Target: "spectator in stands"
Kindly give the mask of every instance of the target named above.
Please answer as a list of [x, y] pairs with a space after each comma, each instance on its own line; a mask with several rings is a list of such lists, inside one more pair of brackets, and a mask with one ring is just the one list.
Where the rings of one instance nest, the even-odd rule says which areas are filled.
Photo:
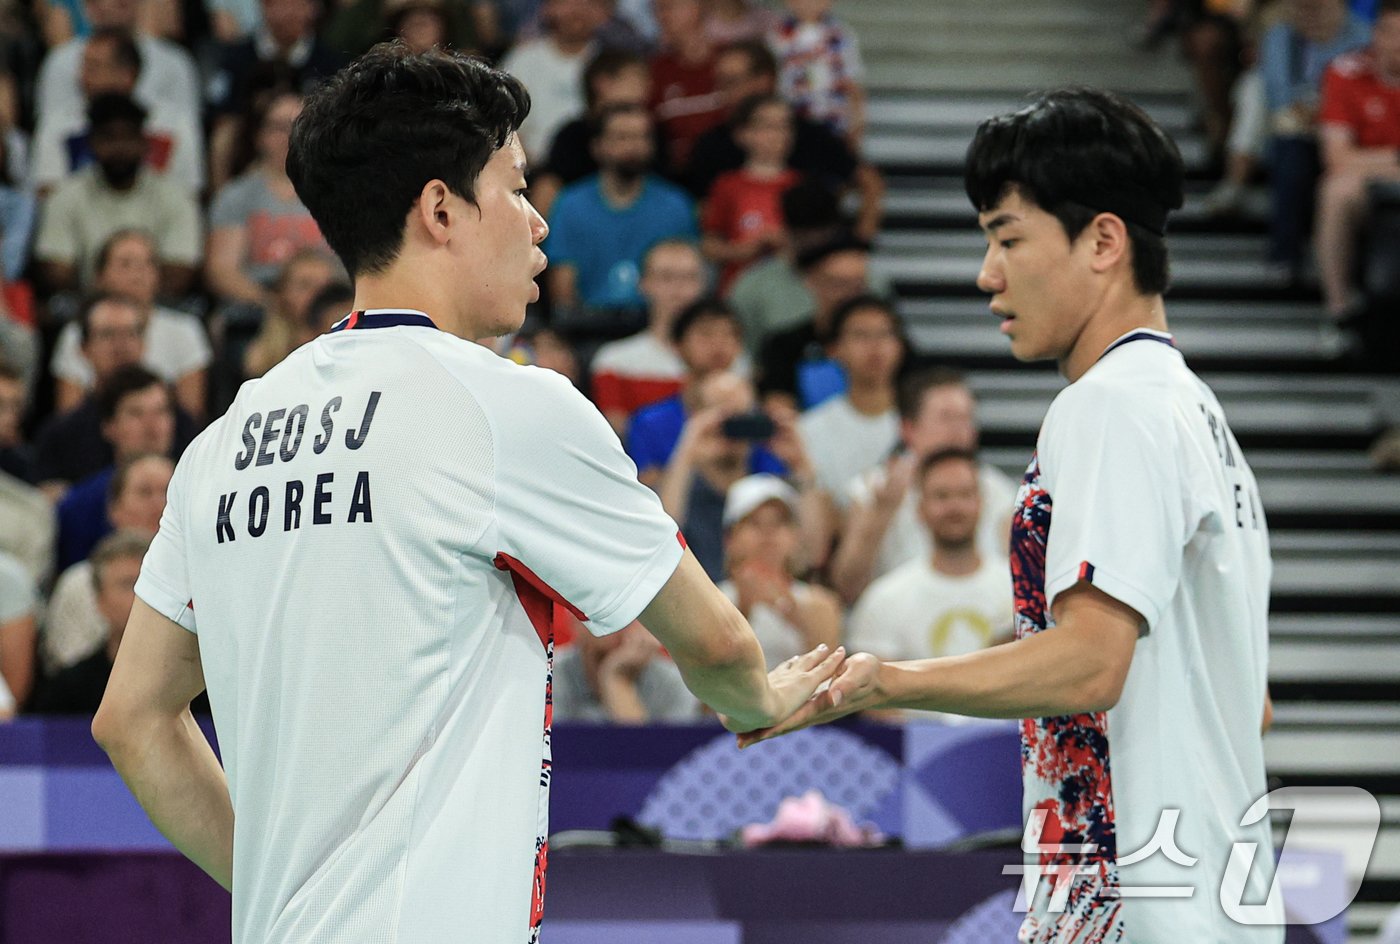
[[[448, 47], [451, 33], [450, 14], [442, 0], [406, 0], [385, 6], [385, 32], [388, 37], [395, 37], [402, 40], [412, 52], [419, 54]], [[465, 51], [459, 44], [456, 49]]]
[[340, 271], [331, 258], [318, 250], [303, 249], [287, 261], [275, 286], [272, 302], [266, 310], [258, 333], [246, 350], [244, 357], [244, 373], [247, 378], [260, 377], [312, 337], [322, 332], [313, 328], [311, 304], [319, 293], [340, 276]]
[[825, 350], [836, 311], [842, 303], [870, 291], [869, 274], [870, 245], [847, 234], [804, 252], [797, 260], [805, 285], [815, 304], [810, 319], [772, 335], [763, 344], [759, 358], [760, 386], [766, 398], [777, 397], [794, 406], [811, 407], [841, 390], [840, 378]]
[[27, 568], [37, 586], [46, 586], [53, 568], [56, 540], [56, 524], [53, 505], [45, 492], [7, 473], [0, 472], [0, 550], [14, 556]]
[[566, 378], [577, 388], [581, 387], [582, 371], [577, 353], [565, 337], [550, 326], [538, 323], [527, 323], [512, 340], [509, 348], [503, 354], [518, 363], [555, 371]]
[[692, 147], [699, 137], [724, 121], [724, 106], [716, 84], [716, 49], [705, 30], [702, 0], [653, 0], [653, 7], [660, 30], [661, 50], [651, 61], [652, 83], [651, 109], [667, 142], [670, 176], [679, 178], [687, 165]]
[[501, 62], [501, 68], [520, 79], [531, 92], [532, 105], [529, 115], [516, 134], [530, 161], [544, 162], [557, 131], [571, 118], [584, 110], [583, 73], [585, 66], [597, 50], [595, 35], [608, 18], [608, 10], [600, 0], [544, 0], [543, 13], [546, 35], [520, 42]]
[[[150, 106], [144, 128], [146, 140], [145, 167], [155, 174], [177, 184], [196, 197], [204, 186], [203, 134], [196, 118], [175, 103], [159, 100]], [[93, 162], [86, 110], [81, 114], [39, 115], [34, 139], [29, 180], [31, 188], [44, 195], [65, 177]], [[80, 81], [85, 107], [103, 95], [133, 96], [143, 67], [137, 42], [126, 32], [110, 28], [94, 33], [84, 45]]]
[[[202, 111], [198, 73], [193, 58], [177, 44], [142, 32], [137, 25], [142, 5], [136, 0], [85, 0], [83, 7], [93, 33], [115, 30], [135, 39], [142, 63], [140, 76], [132, 95], [145, 108], [154, 108], [162, 103], [192, 122], [197, 122]], [[34, 113], [42, 118], [81, 123], [86, 110], [80, 77], [87, 38], [74, 38], [51, 50], [44, 60], [36, 80]]]
[[[552, 140], [544, 166], [538, 170], [531, 182], [531, 200], [539, 212], [547, 217], [561, 188], [596, 173], [599, 168], [591, 147], [594, 125], [604, 110], [616, 105], [646, 105], [650, 98], [651, 76], [646, 60], [637, 54], [620, 50], [604, 49], [591, 58], [584, 69], [582, 80], [585, 100], [585, 111], [562, 125]], [[653, 127], [654, 148], [651, 170], [658, 173], [664, 166], [664, 139], [657, 128]]]
[[287, 260], [302, 249], [329, 250], [314, 220], [296, 195], [285, 168], [292, 124], [301, 110], [301, 97], [287, 92], [269, 98], [256, 115], [255, 161], [217, 193], [210, 211], [206, 274], [207, 287], [223, 302], [265, 307], [271, 303], [271, 286]]
[[708, 0], [705, 4], [705, 29], [709, 39], [717, 47], [723, 47], [733, 43], [746, 42], [764, 42], [767, 34], [777, 26], [778, 18], [774, 12], [749, 0]]
[[25, 705], [31, 695], [35, 678], [36, 620], [36, 594], [34, 582], [30, 574], [20, 562], [10, 555], [0, 552], [0, 720], [4, 720]]
[[[83, 355], [93, 369], [95, 381], [89, 394], [76, 408], [50, 418], [39, 431], [35, 446], [35, 477], [56, 502], [71, 483], [82, 480], [113, 464], [112, 448], [103, 435], [102, 392], [114, 386], [146, 385], [149, 377], [159, 377], [143, 367], [145, 345], [140, 306], [120, 296], [100, 294], [86, 300], [78, 316]], [[176, 441], [182, 448], [195, 434], [194, 421], [182, 410], [176, 410]]]
[[679, 313], [698, 299], [705, 288], [704, 262], [694, 243], [672, 238], [653, 245], [644, 258], [639, 288], [646, 302], [648, 325], [645, 330], [627, 338], [605, 344], [598, 351], [592, 363], [592, 399], [624, 441], [631, 416], [640, 409], [679, 392], [687, 372], [671, 333]]
[[239, 141], [254, 126], [248, 117], [254, 114], [262, 100], [285, 92], [303, 96], [344, 65], [344, 58], [317, 35], [315, 27], [321, 9], [317, 0], [260, 0], [262, 25], [253, 35], [220, 48], [218, 61], [208, 87], [208, 98], [214, 115], [210, 136], [210, 181], [214, 189], [222, 187], [234, 174]]
[[689, 547], [714, 581], [723, 578], [723, 511], [728, 490], [744, 476], [761, 471], [791, 477], [809, 497], [815, 495], [811, 466], [796, 429], [796, 412], [778, 409], [760, 414], [752, 382], [730, 371], [708, 377], [696, 386], [694, 411], [686, 415], [679, 439], [659, 480], [659, 494], [666, 511], [680, 524]]
[[37, 201], [29, 190], [18, 185], [12, 175], [8, 157], [11, 148], [4, 136], [0, 134], [0, 359], [8, 360], [24, 377], [26, 390], [31, 389], [37, 374], [38, 343], [33, 326], [37, 316], [30, 287], [23, 279], [29, 260], [30, 248], [37, 216]]
[[1005, 558], [982, 553], [978, 546], [979, 520], [988, 513], [981, 498], [980, 466], [975, 453], [949, 449], [926, 456], [916, 471], [919, 519], [927, 531], [932, 553], [913, 558], [873, 582], [862, 594], [851, 615], [847, 643], [851, 651], [867, 651], [887, 660], [914, 660], [964, 654], [1012, 639], [1013, 599], [1009, 564]]
[[[156, 295], [159, 272], [154, 241], [144, 231], [126, 230], [116, 232], [99, 250], [96, 274], [96, 290], [133, 301], [139, 310], [143, 352], [141, 362], [173, 387], [179, 407], [197, 419], [205, 415], [206, 373], [213, 355], [202, 323], [193, 315], [156, 305]], [[50, 368], [55, 379], [55, 409], [63, 413], [76, 407], [91, 390], [96, 380], [93, 366], [86, 358], [81, 323], [68, 323], [60, 333]]]
[[749, 622], [761, 644], [770, 670], [789, 658], [811, 651], [822, 643], [833, 649], [840, 645], [842, 616], [840, 602], [831, 590], [795, 579], [795, 574], [803, 572], [809, 563], [802, 555], [798, 523], [800, 499], [797, 490], [774, 474], [754, 474], [741, 479], [730, 487], [723, 508], [725, 563], [728, 579], [719, 585]]
[[106, 628], [106, 643], [83, 660], [59, 672], [47, 681], [36, 702], [37, 712], [55, 714], [94, 714], [100, 704], [134, 599], [134, 587], [151, 538], [147, 534], [123, 531], [109, 535], [94, 549], [91, 562], [98, 611]]
[[780, 203], [782, 195], [799, 181], [801, 175], [787, 166], [793, 143], [792, 109], [782, 98], [775, 95], [754, 97], [741, 104], [733, 119], [735, 136], [746, 156], [743, 167], [718, 176], [705, 202], [702, 223], [705, 256], [722, 266], [719, 289], [723, 295], [747, 266], [781, 248], [786, 242]]
[[58, 566], [62, 570], [87, 557], [96, 543], [113, 528], [107, 514], [108, 492], [117, 471], [137, 456], [152, 453], [173, 456], [176, 444], [174, 408], [170, 391], [158, 378], [138, 367], [123, 368], [99, 394], [103, 436], [112, 449], [114, 464], [75, 484], [58, 505]]
[[444, 48], [450, 47], [462, 52], [481, 54], [492, 60], [497, 59], [503, 50], [499, 26], [499, 3], [495, 0], [470, 0], [448, 3], [437, 0], [342, 0], [329, 5], [328, 18], [320, 34], [328, 46], [349, 57], [356, 57], [378, 42], [398, 36], [414, 49], [426, 48], [434, 40]]
[[1378, 181], [1400, 181], [1400, 1], [1382, 0], [1369, 49], [1341, 56], [1326, 71], [1319, 119], [1324, 173], [1318, 193], [1318, 221], [1315, 248], [1326, 309], [1331, 318], [1338, 321], [1358, 313], [1361, 301], [1353, 295], [1354, 248], [1368, 209], [1367, 186]]
[[1248, 19], [1244, 27], [1239, 62], [1243, 70], [1230, 91], [1228, 133], [1224, 141], [1224, 172], [1221, 180], [1203, 199], [1203, 209], [1210, 217], [1227, 217], [1237, 215], [1243, 207], [1247, 186], [1265, 161], [1269, 142], [1269, 120], [1263, 76], [1258, 63], [1260, 41], [1264, 33], [1282, 18], [1285, 4], [1276, 2], [1269, 4]]
[[1272, 136], [1270, 151], [1273, 202], [1269, 260], [1296, 278], [1300, 268], [1311, 221], [1318, 170], [1317, 119], [1323, 73], [1330, 62], [1338, 56], [1365, 46], [1371, 33], [1364, 21], [1349, 12], [1345, 0], [1288, 0], [1285, 19], [1267, 32], [1262, 40], [1260, 67], [1263, 75]]
[[732, 371], [742, 355], [737, 320], [727, 305], [713, 298], [702, 298], [685, 307], [676, 318], [671, 329], [671, 340], [685, 369], [685, 376], [679, 392], [637, 411], [628, 427], [626, 450], [638, 469], [638, 479], [649, 486], [656, 487], [665, 468], [670, 461], [688, 417], [699, 410], [702, 384], [713, 375]]
[[[90, 557], [71, 565], [57, 578], [40, 638], [39, 651], [44, 671], [51, 675], [80, 662], [102, 646], [108, 635], [107, 622], [101, 618], [93, 577], [93, 565]], [[145, 453], [132, 458], [119, 469], [108, 490], [106, 508], [107, 516], [115, 531], [140, 534], [150, 540], [158, 530], [174, 465], [167, 456]]]
[[0, 359], [0, 471], [28, 483], [36, 482], [32, 449], [25, 443], [22, 422], [27, 402], [26, 389], [23, 376], [18, 369], [5, 360]]
[[1250, 10], [1253, 0], [1177, 0], [1171, 20], [1180, 27], [1182, 48], [1192, 67], [1202, 106], [1202, 116], [1211, 158], [1218, 157], [1225, 145], [1232, 118], [1231, 91], [1239, 77], [1241, 64], [1243, 22]]
[[[728, 120], [702, 135], [694, 146], [682, 180], [698, 199], [706, 196], [718, 175], [740, 168], [746, 158], [735, 137], [732, 119], [740, 103], [753, 97], [777, 94], [777, 61], [765, 43], [757, 40], [733, 44], [721, 49], [716, 60], [716, 84]], [[859, 160], [846, 141], [823, 124], [794, 113], [793, 118], [794, 140], [786, 165], [836, 193], [857, 192], [860, 206], [853, 228], [862, 239], [874, 239], [882, 217], [884, 182], [877, 168]]]
[[863, 85], [863, 68], [855, 33], [832, 14], [833, 0], [785, 0], [786, 13], [769, 34], [769, 41], [779, 62], [781, 93], [806, 117], [825, 124], [845, 138], [858, 152], [863, 137], [865, 121], [865, 93]]
[[[872, 581], [906, 562], [932, 553], [927, 530], [919, 521], [919, 490], [913, 486], [922, 459], [944, 450], [976, 451], [979, 436], [973, 394], [960, 373], [946, 369], [935, 369], [910, 377], [900, 386], [899, 397], [901, 443], [898, 451], [862, 474], [848, 486], [848, 517], [832, 561], [832, 585], [848, 604], [853, 604]], [[982, 463], [978, 472], [983, 507], [996, 510], [980, 519], [977, 540], [980, 553], [991, 558], [1008, 556], [1010, 513], [1015, 494], [1015, 484], [995, 467]]]
[[307, 316], [302, 326], [303, 336], [300, 343], [305, 343], [320, 334], [327, 332], [339, 321], [348, 315], [353, 308], [354, 298], [354, 289], [347, 282], [333, 281], [319, 290], [307, 306]]
[[69, 290], [92, 283], [101, 247], [118, 231], [137, 228], [156, 235], [160, 265], [159, 293], [166, 298], [184, 297], [192, 288], [202, 245], [198, 207], [192, 195], [173, 182], [154, 176], [142, 166], [147, 145], [144, 136], [145, 110], [129, 98], [112, 95], [96, 98], [89, 109], [90, 142], [96, 163], [67, 177], [47, 200], [35, 252], [45, 283], [53, 290]]
[[828, 352], [841, 368], [846, 381], [846, 391], [803, 413], [798, 427], [814, 466], [818, 487], [838, 508], [845, 509], [849, 483], [892, 451], [899, 439], [899, 415], [897, 407], [897, 379], [907, 351], [901, 320], [887, 301], [872, 295], [860, 295], [839, 307], [833, 316]]
[[[549, 283], [556, 317], [576, 315], [568, 320], [583, 335], [627, 334], [639, 327], [643, 302], [638, 285], [641, 261], [647, 249], [661, 239], [697, 236], [694, 205], [682, 189], [648, 173], [652, 154], [652, 123], [646, 110], [636, 105], [611, 106], [598, 117], [592, 146], [600, 171], [563, 190], [549, 215], [550, 232], [545, 249], [551, 260]], [[618, 324], [631, 329], [617, 332]]]
[[700, 705], [687, 689], [675, 665], [663, 656], [661, 645], [635, 620], [621, 631], [601, 637], [583, 631], [575, 634], [575, 642], [556, 658], [553, 677], [553, 717], [555, 721], [602, 722], [629, 725], [663, 722], [685, 722], [699, 718]]
[[832, 242], [841, 235], [843, 223], [836, 194], [822, 184], [806, 180], [782, 194], [780, 205], [787, 241], [779, 255], [758, 262], [740, 276], [727, 297], [744, 325], [745, 348], [756, 357], [766, 340], [774, 334], [812, 320], [816, 304], [797, 265], [797, 259], [809, 251]]

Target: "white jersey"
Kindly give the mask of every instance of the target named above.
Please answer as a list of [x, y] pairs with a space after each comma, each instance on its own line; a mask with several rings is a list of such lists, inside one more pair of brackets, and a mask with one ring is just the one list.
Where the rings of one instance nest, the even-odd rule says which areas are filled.
[[242, 389], [229, 412], [194, 441], [176, 468], [165, 513], [135, 591], [144, 601], [196, 634], [234, 809], [234, 941], [241, 944], [490, 941], [537, 940], [544, 882], [547, 795], [550, 776], [548, 681], [554, 608], [567, 607], [596, 635], [616, 631], [634, 620], [674, 572], [683, 552], [676, 526], [645, 487], [602, 416], [557, 373], [519, 365], [437, 329], [421, 312], [357, 312]]
[[[1119, 339], [1094, 366], [1057, 396], [1046, 415], [1033, 460], [1018, 495], [1011, 558], [1019, 637], [1055, 629], [1051, 609], [1058, 593], [1085, 581], [1136, 610], [1144, 620], [1120, 701], [1107, 712], [1023, 721], [1022, 740], [1025, 811], [1042, 845], [1094, 845], [1084, 854], [1049, 851], [1028, 861], [1043, 869], [1087, 863], [1094, 874], [1076, 881], [1063, 912], [1052, 912], [1045, 879], [1021, 930], [1021, 941], [1041, 943], [1282, 942], [1282, 927], [1247, 927], [1232, 922], [1220, 904], [1222, 881], [1233, 843], [1258, 843], [1243, 902], [1262, 902], [1273, 871], [1269, 819], [1242, 828], [1244, 813], [1267, 792], [1260, 726], [1266, 693], [1267, 617], [1271, 568], [1267, 529], [1255, 481], [1212, 391], [1191, 372], [1167, 335], [1140, 329]], [[1151, 842], [1165, 811], [1180, 810], [1173, 832], [1179, 863]], [[1193, 888], [1190, 897], [1145, 897], [1141, 888]]]

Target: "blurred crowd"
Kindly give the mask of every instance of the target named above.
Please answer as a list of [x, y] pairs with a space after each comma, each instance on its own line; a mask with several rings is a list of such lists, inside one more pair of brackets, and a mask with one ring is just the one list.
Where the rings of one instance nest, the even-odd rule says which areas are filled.
[[[222, 413], [243, 381], [260, 376], [348, 312], [354, 293], [284, 172], [290, 132], [305, 94], [360, 51], [394, 36], [418, 51], [443, 46], [482, 54], [524, 80], [535, 104], [519, 135], [531, 162], [531, 197], [551, 225], [543, 297], [517, 335], [486, 341], [501, 356], [563, 373], [595, 402], [710, 574], [751, 621], [771, 662], [840, 640], [893, 658], [948, 654], [987, 645], [1011, 633], [1006, 516], [1013, 483], [978, 459], [974, 396], [959, 373], [915, 365], [888, 287], [870, 274], [870, 248], [881, 226], [883, 179], [863, 155], [865, 104], [858, 39], [826, 0], [791, 0], [768, 8], [740, 0], [338, 0], [73, 0], [36, 0], [33, 8], [9, 7], [0, 48], [0, 263], [0, 718], [26, 712], [90, 714], [100, 701], [131, 603], [142, 556], [160, 521], [174, 461], [205, 424]], [[630, 722], [694, 719], [700, 709], [642, 625], [596, 640], [560, 609], [555, 717]]]

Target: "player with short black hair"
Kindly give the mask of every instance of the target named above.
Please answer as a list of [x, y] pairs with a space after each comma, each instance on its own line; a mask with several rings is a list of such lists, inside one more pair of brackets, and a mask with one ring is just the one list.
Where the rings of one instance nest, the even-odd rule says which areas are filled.
[[[1173, 143], [1140, 109], [1110, 93], [1072, 89], [1048, 94], [1021, 111], [983, 122], [968, 153], [967, 186], [989, 244], [977, 281], [1019, 361], [1054, 360], [1069, 383], [1050, 405], [1013, 511], [1011, 550], [1017, 642], [953, 658], [884, 663], [864, 653], [852, 656], [829, 688], [771, 734], [873, 707], [914, 708], [1021, 720], [1024, 800], [1029, 840], [1043, 849], [1027, 863], [1040, 875], [1018, 939], [1029, 944], [1212, 941], [1281, 943], [1283, 914], [1259, 925], [1240, 925], [1224, 908], [1225, 895], [1253, 904], [1268, 898], [1267, 867], [1225, 880], [1235, 844], [1250, 843], [1265, 863], [1272, 845], [1268, 817], [1248, 823], [1247, 810], [1267, 791], [1261, 733], [1268, 720], [1267, 627], [1271, 567], [1267, 528], [1255, 479], [1212, 391], [1190, 370], [1166, 328], [1164, 234], [1169, 211], [1181, 204], [1182, 163]], [[1169, 853], [1153, 839], [1169, 811], [1176, 811]], [[1188, 895], [1147, 896], [1160, 889], [1184, 889]], [[1062, 890], [1057, 909], [1046, 886]]]
[[[530, 102], [517, 80], [465, 56], [379, 45], [312, 95], [292, 132], [289, 171], [298, 191], [355, 281], [354, 311], [241, 390], [231, 408], [191, 445], [174, 473], [159, 534], [144, 562], [130, 621], [93, 731], [154, 821], [181, 850], [233, 892], [233, 940], [239, 944], [536, 940], [542, 918], [547, 845], [553, 613], [566, 609], [597, 635], [616, 632], [638, 619], [666, 646], [690, 689], [744, 730], [771, 724], [795, 710], [840, 664], [842, 652], [817, 651], [768, 673], [750, 626], [703, 572], [653, 492], [643, 486], [604, 418], [561, 375], [513, 362], [472, 341], [518, 330], [537, 288], [547, 227], [525, 196], [525, 160], [515, 132]], [[188, 714], [188, 702], [207, 686], [223, 768]]]

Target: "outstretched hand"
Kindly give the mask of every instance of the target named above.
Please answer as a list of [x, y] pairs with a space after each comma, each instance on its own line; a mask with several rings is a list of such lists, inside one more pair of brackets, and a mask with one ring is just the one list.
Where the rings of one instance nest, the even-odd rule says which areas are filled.
[[[768, 673], [768, 683], [771, 693], [769, 716], [775, 724], [796, 712], [809, 700], [818, 688], [832, 678], [842, 667], [845, 657], [844, 646], [830, 651], [824, 643], [807, 653], [787, 659]], [[719, 718], [730, 731], [740, 734], [747, 727], [722, 714]]]
[[877, 681], [880, 660], [869, 653], [857, 653], [844, 660], [836, 670], [827, 687], [815, 693], [785, 719], [770, 727], [738, 734], [738, 743], [741, 748], [812, 725], [826, 723], [856, 712], [877, 706], [879, 695]]

